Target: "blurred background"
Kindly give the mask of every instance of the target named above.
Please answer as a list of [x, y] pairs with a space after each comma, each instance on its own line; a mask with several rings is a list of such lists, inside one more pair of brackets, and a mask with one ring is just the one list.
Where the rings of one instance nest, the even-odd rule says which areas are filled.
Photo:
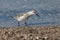
[[[36, 18], [38, 17], [35, 15], [31, 17], [27, 20], [27, 24], [30, 25], [42, 25], [40, 26], [47, 25], [60, 25], [60, 0], [0, 0], [0, 27], [16, 27], [17, 25], [17, 20], [10, 18], [10, 16], [15, 16], [20, 14], [21, 13], [29, 11], [33, 9], [37, 10], [40, 16], [40, 18]], [[21, 24], [20, 23], [21, 27], [23, 25], [24, 27], [24, 22], [20, 22]]]

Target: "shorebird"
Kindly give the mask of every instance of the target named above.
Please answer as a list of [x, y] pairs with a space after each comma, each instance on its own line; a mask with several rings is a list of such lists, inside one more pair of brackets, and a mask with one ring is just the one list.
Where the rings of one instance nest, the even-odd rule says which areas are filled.
[[32, 11], [25, 12], [21, 14], [15, 16], [11, 16], [11, 18], [13, 18], [17, 20], [18, 22], [18, 26], [20, 26], [20, 21], [25, 21], [25, 26], [27, 26], [26, 20], [30, 17], [34, 15], [38, 15], [36, 16], [40, 17], [37, 11], [35, 10], [30, 10]]

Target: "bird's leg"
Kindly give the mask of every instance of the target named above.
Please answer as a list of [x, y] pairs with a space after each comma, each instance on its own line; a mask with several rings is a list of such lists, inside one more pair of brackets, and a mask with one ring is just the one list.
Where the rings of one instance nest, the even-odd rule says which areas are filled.
[[18, 28], [20, 26], [20, 22], [18, 20]]
[[25, 26], [27, 26], [27, 20], [25, 20]]

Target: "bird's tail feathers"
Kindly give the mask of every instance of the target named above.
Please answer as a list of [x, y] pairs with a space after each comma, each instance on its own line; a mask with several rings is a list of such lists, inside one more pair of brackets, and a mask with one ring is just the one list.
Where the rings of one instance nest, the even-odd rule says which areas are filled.
[[15, 18], [12, 16], [10, 16], [10, 18]]

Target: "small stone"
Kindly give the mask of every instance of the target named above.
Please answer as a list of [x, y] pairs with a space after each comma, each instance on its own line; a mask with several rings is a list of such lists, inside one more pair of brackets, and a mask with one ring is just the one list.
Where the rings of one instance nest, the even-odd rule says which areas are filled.
[[24, 38], [24, 36], [19, 37], [22, 38]]
[[48, 37], [43, 37], [46, 39], [48, 39]]
[[40, 37], [35, 37], [36, 40], [40, 39], [38, 38]]

